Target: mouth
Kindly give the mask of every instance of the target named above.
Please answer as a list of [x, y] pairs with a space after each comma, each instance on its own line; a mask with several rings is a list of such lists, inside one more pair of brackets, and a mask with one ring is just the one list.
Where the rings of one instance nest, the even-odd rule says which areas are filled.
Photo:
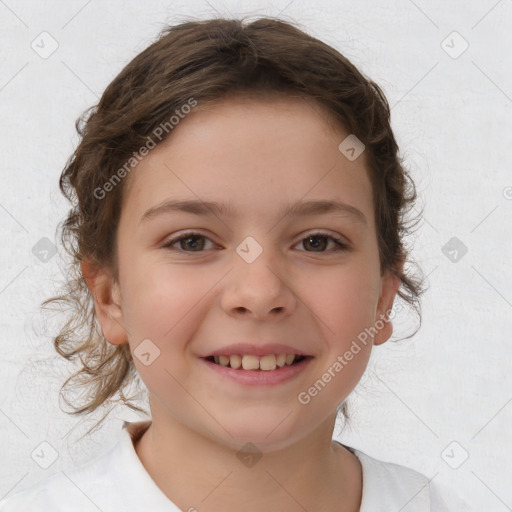
[[205, 360], [216, 365], [235, 370], [243, 371], [262, 372], [275, 371], [285, 367], [294, 366], [307, 359], [311, 359], [313, 357], [296, 354], [271, 354], [262, 356], [233, 354], [228, 356], [226, 355], [204, 357]]

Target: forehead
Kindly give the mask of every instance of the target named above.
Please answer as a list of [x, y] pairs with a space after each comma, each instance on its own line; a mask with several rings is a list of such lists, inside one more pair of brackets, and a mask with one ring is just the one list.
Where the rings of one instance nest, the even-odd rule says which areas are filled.
[[270, 203], [280, 206], [282, 202], [290, 203], [294, 200], [320, 198], [358, 202], [360, 207], [372, 210], [371, 185], [368, 178], [364, 153], [354, 161], [349, 161], [337, 147], [350, 134], [335, 122], [324, 108], [312, 100], [301, 98], [255, 98], [240, 97], [223, 100], [214, 104], [202, 105], [183, 118], [166, 139], [149, 152], [129, 175], [124, 196], [124, 206], [130, 205], [129, 210], [140, 217], [144, 210], [161, 202], [168, 197], [225, 201], [228, 197], [243, 210], [250, 211], [251, 206], [259, 204], [261, 209], [268, 210]]

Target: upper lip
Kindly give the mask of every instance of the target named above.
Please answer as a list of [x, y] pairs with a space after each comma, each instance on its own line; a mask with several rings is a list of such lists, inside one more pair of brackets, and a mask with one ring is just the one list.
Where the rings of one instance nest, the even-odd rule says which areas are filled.
[[259, 342], [248, 343], [246, 342], [233, 344], [214, 350], [200, 357], [223, 356], [237, 355], [252, 355], [261, 357], [262, 356], [273, 354], [292, 354], [304, 356], [308, 356], [308, 354], [303, 351], [282, 343], [263, 343]]

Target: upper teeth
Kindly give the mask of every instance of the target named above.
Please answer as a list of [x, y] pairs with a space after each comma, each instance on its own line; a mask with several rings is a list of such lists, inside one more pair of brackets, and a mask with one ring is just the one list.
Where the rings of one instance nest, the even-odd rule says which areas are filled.
[[230, 366], [234, 369], [238, 369], [241, 367], [245, 370], [274, 370], [278, 367], [282, 367], [285, 365], [291, 365], [295, 359], [295, 354], [281, 354], [277, 355], [271, 354], [260, 357], [253, 355], [232, 355], [228, 356], [222, 355], [218, 356], [214, 356], [215, 363], [225, 366]]

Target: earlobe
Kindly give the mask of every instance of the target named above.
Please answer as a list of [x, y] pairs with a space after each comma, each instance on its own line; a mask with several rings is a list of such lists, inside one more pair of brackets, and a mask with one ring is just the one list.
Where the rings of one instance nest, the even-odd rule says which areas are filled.
[[82, 273], [93, 298], [95, 307], [96, 317], [106, 340], [113, 345], [120, 345], [127, 341], [127, 333], [124, 324], [121, 299], [119, 291], [119, 285], [113, 278], [109, 272], [84, 259], [82, 263]]

